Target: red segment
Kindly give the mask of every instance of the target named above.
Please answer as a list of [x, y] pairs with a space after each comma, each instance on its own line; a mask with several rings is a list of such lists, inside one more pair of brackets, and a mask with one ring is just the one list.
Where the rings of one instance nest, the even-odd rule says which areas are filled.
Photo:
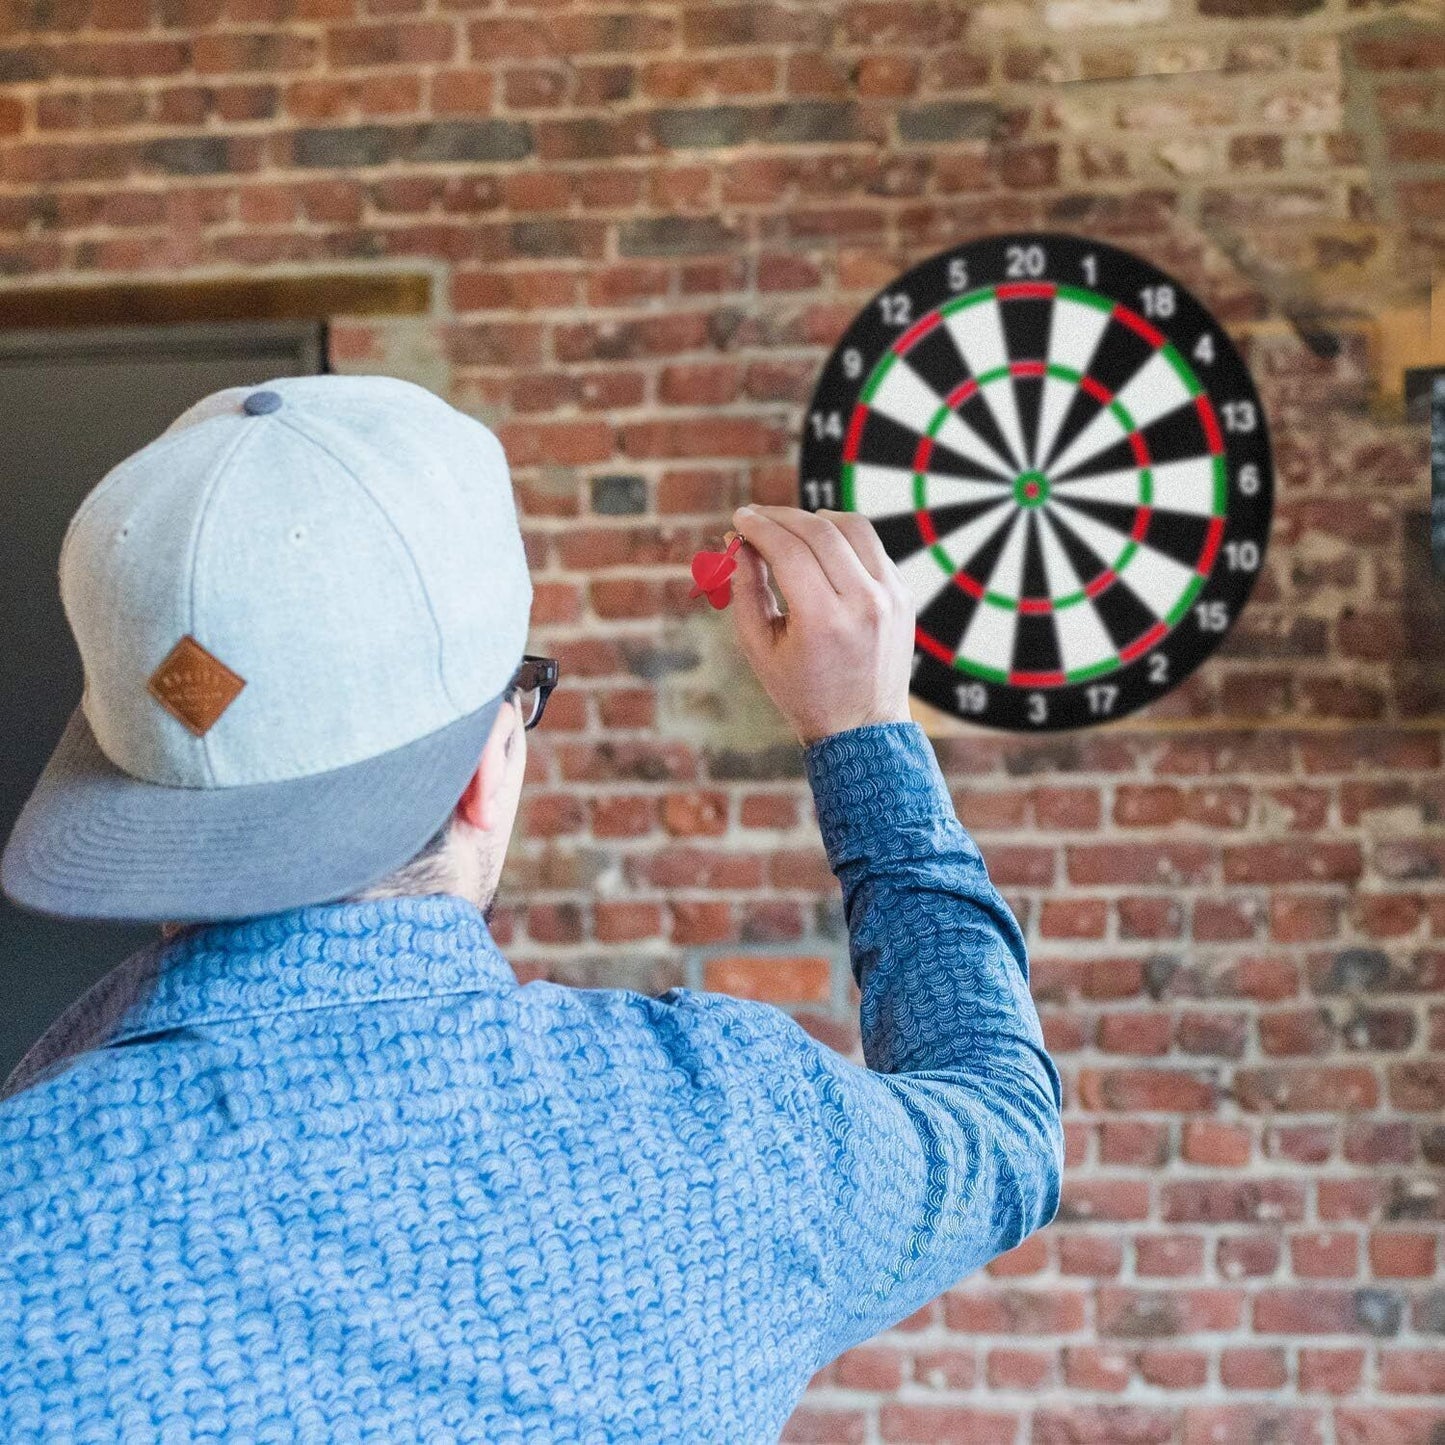
[[1052, 283], [1019, 282], [998, 286], [995, 290], [996, 297], [1001, 300], [1028, 298], [1052, 298], [1056, 292], [1056, 286]]
[[1052, 612], [1053, 605], [1051, 600], [1046, 598], [1021, 598], [1019, 602], [1019, 612], [1029, 614], [1047, 614]]
[[913, 464], [913, 470], [920, 473], [926, 471], [927, 469], [934, 443], [932, 438], [926, 436], [921, 438], [915, 453]]
[[974, 598], [980, 598], [984, 595], [985, 589], [983, 585], [964, 570], [960, 569], [953, 578], [954, 583]]
[[1163, 640], [1168, 633], [1168, 629], [1165, 623], [1159, 622], [1145, 634], [1120, 652], [1121, 659], [1125, 662], [1131, 662]]
[[953, 653], [921, 628], [916, 625], [915, 632], [915, 641], [918, 646], [946, 665], [951, 665], [953, 660]]
[[953, 390], [945, 399], [947, 404], [951, 408], [955, 408], [970, 397], [978, 388], [978, 382], [974, 379], [970, 378]]
[[1136, 465], [1141, 468], [1149, 467], [1151, 458], [1142, 433], [1136, 431], [1129, 434], [1129, 441]]
[[1109, 405], [1113, 399], [1113, 394], [1096, 379], [1090, 376], [1086, 375], [1080, 378], [1079, 386], [1088, 394], [1105, 406]]
[[856, 458], [860, 439], [868, 408], [865, 404], [859, 403], [855, 407], [844, 443], [843, 460], [852, 463]]
[[925, 545], [931, 546], [937, 542], [937, 534], [929, 512], [919, 509], [915, 514], [916, 522], [922, 539]]
[[1138, 542], [1142, 542], [1148, 530], [1152, 513], [1152, 509], [1148, 507], [1140, 507], [1136, 515], [1136, 519], [1131, 534], [1132, 539]]
[[903, 354], [918, 340], [939, 324], [941, 317], [938, 312], [926, 316], [907, 331], [894, 345], [892, 349], [897, 354]]
[[1214, 456], [1220, 454], [1224, 449], [1222, 437], [1213, 406], [1205, 394], [1201, 393], [1195, 397], [1195, 401], [1211, 452]]
[[1009, 685], [1024, 687], [1050, 687], [1063, 685], [1067, 679], [1062, 671], [1052, 672], [1020, 672], [1016, 671], [1009, 674]]
[[1113, 569], [1109, 569], [1084, 586], [1086, 595], [1092, 598], [1113, 584], [1118, 575]]
[[1197, 569], [1200, 574], [1207, 576], [1212, 569], [1222, 538], [1225, 522], [1225, 518], [1215, 517], [1211, 521]]
[[1111, 316], [1138, 334], [1156, 348], [1164, 346], [1167, 338], [1141, 317], [1120, 304], [1116, 304]]
[[1010, 364], [1010, 373], [1014, 376], [1041, 376], [1045, 374], [1046, 366], [1043, 361], [1019, 361]]

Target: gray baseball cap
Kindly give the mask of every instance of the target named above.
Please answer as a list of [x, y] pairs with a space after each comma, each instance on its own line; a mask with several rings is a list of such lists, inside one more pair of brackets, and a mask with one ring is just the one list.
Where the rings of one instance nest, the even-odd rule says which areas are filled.
[[214, 392], [179, 415], [160, 436], [112, 469], [84, 499], [66, 530], [59, 561], [60, 597], [84, 667], [83, 695], [15, 825], [0, 861], [0, 887], [16, 905], [49, 916], [92, 920], [193, 922], [247, 917], [340, 898], [380, 878], [415, 854], [448, 818], [476, 765], [524, 650], [533, 596], [504, 451], [492, 431], [420, 386], [386, 376], [292, 376]]

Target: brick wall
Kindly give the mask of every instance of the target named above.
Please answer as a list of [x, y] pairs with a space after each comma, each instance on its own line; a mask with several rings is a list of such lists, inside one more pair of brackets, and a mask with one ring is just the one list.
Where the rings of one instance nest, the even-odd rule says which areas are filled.
[[415, 0], [9, 0], [0, 53], [0, 263], [9, 287], [82, 279], [426, 266], [440, 283], [434, 316], [336, 320], [335, 366], [415, 376], [499, 427], [513, 460], [537, 582], [534, 645], [562, 658], [565, 679], [530, 755], [530, 790], [496, 928], [523, 976], [657, 991], [678, 982], [769, 998], [830, 1044], [857, 1055], [856, 1010], [836, 897], [813, 828], [798, 753], [741, 667], [725, 619], [685, 603], [686, 561], [744, 497], [791, 501], [801, 410], [822, 357], [858, 306], [896, 271], [957, 240], [1003, 228], [1056, 226], [1136, 247], [1201, 293], [1246, 347], [1272, 421], [1280, 475], [1274, 539], [1254, 601], [1218, 656], [1148, 716], [1046, 741], [956, 730], [936, 743], [960, 810], [1029, 932], [1039, 1004], [1068, 1089], [1069, 1175], [1060, 1220], [1042, 1235], [819, 1376], [788, 1430], [792, 1440], [1060, 1445], [1243, 1442], [1440, 1445], [1444, 1437], [1445, 779], [1445, 583], [1430, 578], [1424, 530], [1425, 437], [1375, 405], [1366, 329], [1374, 307], [1420, 299], [1445, 246], [1445, 26], [1436, 6], [1331, 0], [831, 0], [810, 4], [455, 3]]

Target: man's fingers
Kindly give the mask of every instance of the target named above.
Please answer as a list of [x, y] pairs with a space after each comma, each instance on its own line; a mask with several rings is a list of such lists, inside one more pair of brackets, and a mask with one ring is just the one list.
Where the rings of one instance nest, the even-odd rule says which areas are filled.
[[839, 530], [852, 547], [864, 567], [876, 580], [887, 583], [895, 568], [869, 518], [857, 512], [820, 509], [817, 515], [825, 518]]
[[801, 612], [831, 603], [834, 591], [813, 550], [800, 538], [766, 514], [777, 509], [748, 507], [738, 509], [733, 516], [733, 526], [758, 553], [767, 565], [790, 612]]
[[733, 610], [735, 633], [746, 655], [752, 660], [762, 657], [773, 641], [783, 618], [766, 577], [766, 567], [760, 554], [751, 546], [744, 546], [737, 554], [737, 569], [733, 579]]
[[810, 549], [832, 590], [838, 594], [848, 596], [871, 587], [870, 575], [847, 537], [828, 519], [799, 508], [766, 506], [754, 509], [794, 535]]

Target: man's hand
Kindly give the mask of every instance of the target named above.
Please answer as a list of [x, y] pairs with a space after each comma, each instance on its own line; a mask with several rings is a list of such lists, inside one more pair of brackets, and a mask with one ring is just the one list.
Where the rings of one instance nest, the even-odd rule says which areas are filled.
[[[733, 515], [733, 526], [747, 541], [738, 556], [733, 612], [739, 644], [763, 686], [804, 745], [829, 735], [866, 724], [910, 720], [908, 700], [915, 612], [906, 586], [868, 519], [857, 513], [775, 506], [740, 507]], [[766, 582], [769, 572], [787, 608], [781, 613]]]

